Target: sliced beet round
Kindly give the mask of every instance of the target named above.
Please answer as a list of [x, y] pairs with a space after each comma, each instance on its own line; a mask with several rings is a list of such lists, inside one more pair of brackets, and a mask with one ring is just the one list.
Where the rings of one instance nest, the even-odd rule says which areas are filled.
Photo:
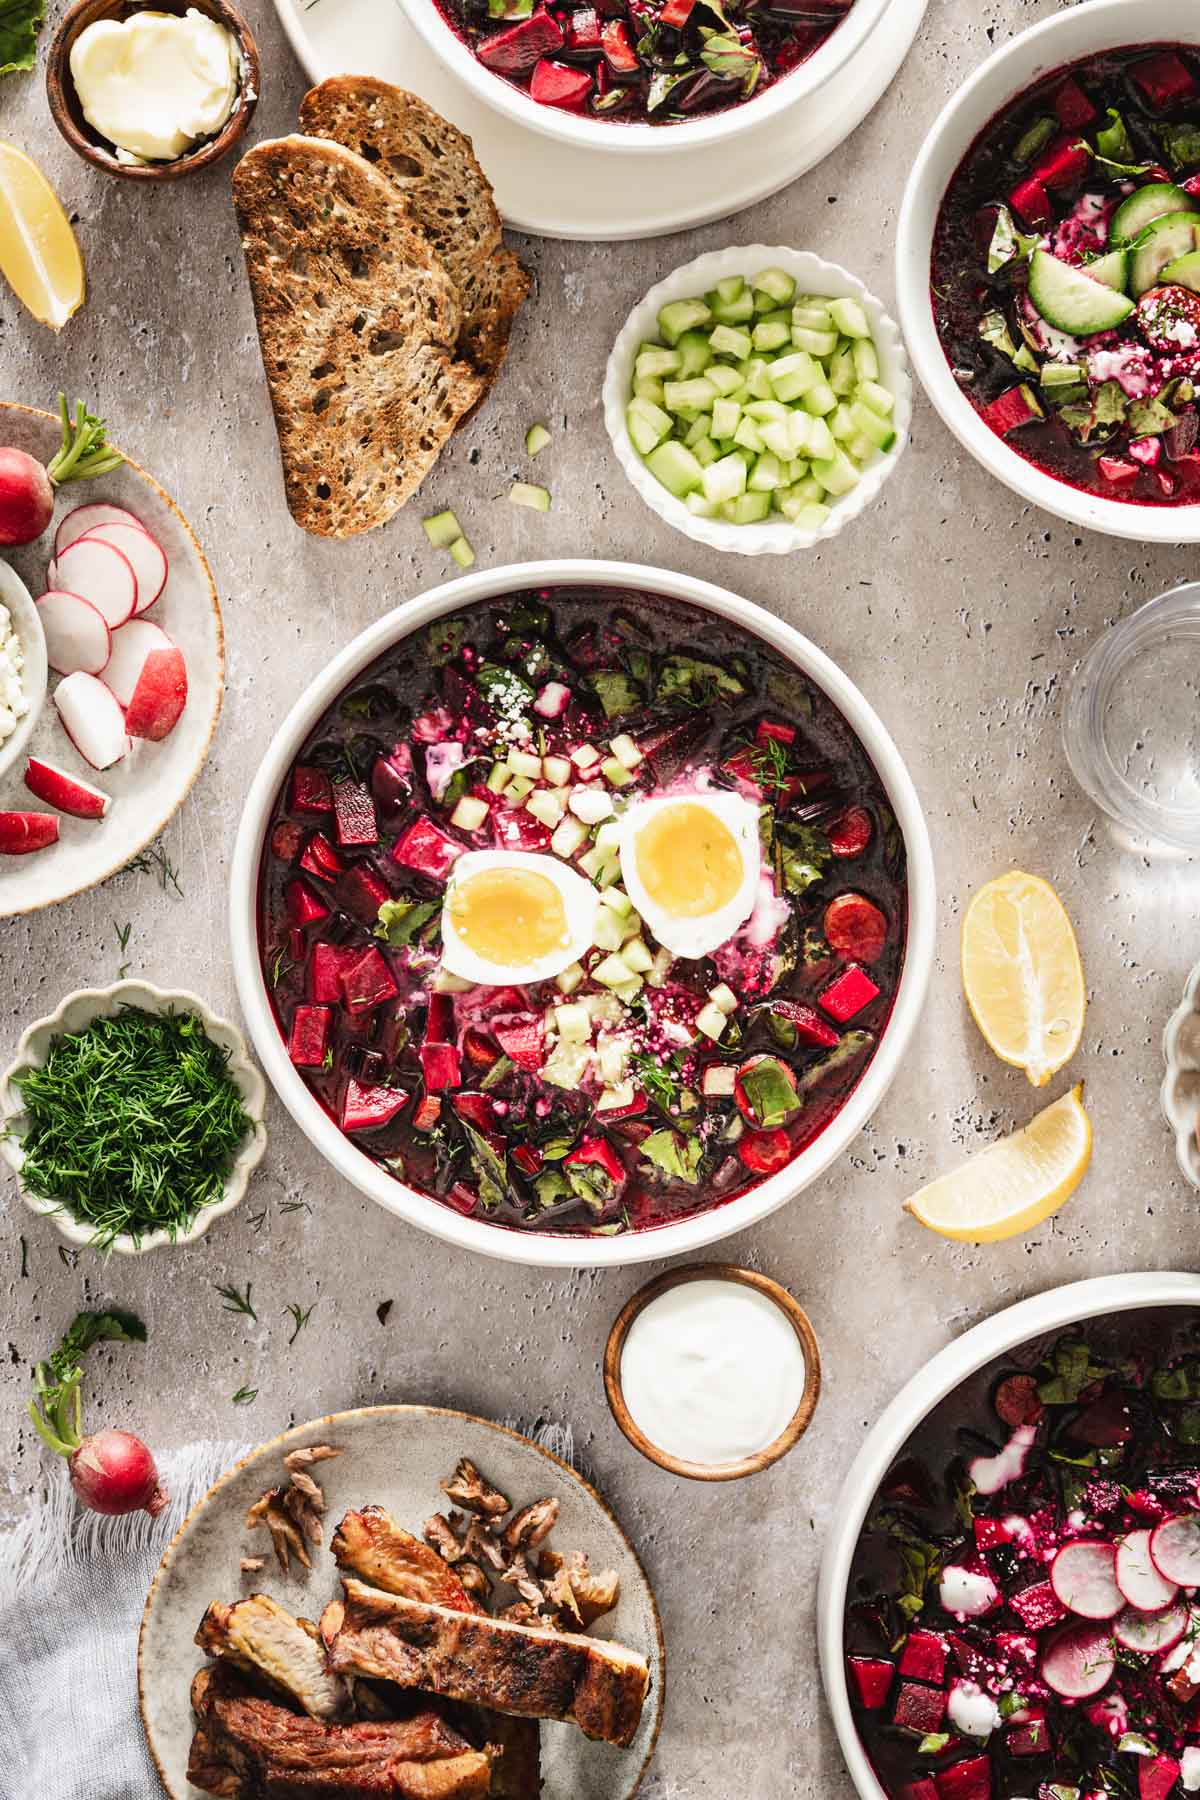
[[1200, 1515], [1184, 1513], [1165, 1519], [1152, 1531], [1149, 1541], [1149, 1553], [1154, 1566], [1162, 1577], [1183, 1587], [1200, 1587]]
[[1097, 1540], [1087, 1540], [1066, 1544], [1058, 1552], [1050, 1569], [1050, 1581], [1057, 1598], [1071, 1612], [1087, 1620], [1104, 1621], [1114, 1618], [1125, 1609], [1125, 1597], [1117, 1585], [1115, 1576], [1116, 1554], [1113, 1545]]
[[860, 893], [851, 892], [839, 895], [830, 902], [825, 911], [823, 929], [825, 938], [835, 951], [846, 958], [871, 964], [881, 956], [887, 940], [888, 928], [886, 917], [875, 904]]
[[1088, 1621], [1065, 1625], [1049, 1639], [1042, 1653], [1040, 1669], [1041, 1678], [1054, 1692], [1065, 1698], [1079, 1700], [1094, 1697], [1101, 1693], [1111, 1678], [1115, 1667], [1115, 1649], [1111, 1633], [1104, 1625]]
[[861, 855], [869, 845], [873, 832], [873, 823], [870, 813], [862, 806], [850, 806], [829, 825], [827, 832], [830, 848], [834, 856], [841, 859], [850, 859]]
[[1037, 1393], [1037, 1382], [1035, 1376], [1019, 1373], [1004, 1378], [993, 1393], [993, 1407], [1001, 1421], [1011, 1429], [1027, 1423], [1036, 1423], [1042, 1416], [1044, 1407]]
[[791, 1157], [792, 1147], [788, 1133], [781, 1129], [763, 1131], [746, 1131], [739, 1140], [737, 1147], [739, 1157], [746, 1168], [757, 1174], [765, 1175], [774, 1173], [786, 1166]]

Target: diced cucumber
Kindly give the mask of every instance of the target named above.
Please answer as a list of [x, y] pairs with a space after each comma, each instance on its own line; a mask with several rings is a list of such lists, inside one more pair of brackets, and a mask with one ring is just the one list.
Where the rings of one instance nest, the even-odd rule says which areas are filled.
[[699, 326], [708, 324], [712, 318], [712, 310], [701, 297], [670, 302], [662, 307], [657, 315], [659, 331], [668, 345], [676, 346], [683, 334]]
[[1167, 266], [1200, 247], [1200, 218], [1190, 215], [1169, 215], [1151, 223], [1131, 247], [1129, 289], [1136, 299], [1157, 284]]
[[700, 414], [691, 424], [683, 437], [684, 443], [690, 448], [694, 448], [696, 443], [701, 439], [711, 434], [712, 419], [710, 414]]
[[894, 397], [890, 391], [874, 380], [863, 380], [858, 387], [855, 397], [859, 399], [882, 417], [890, 417], [894, 410]]
[[718, 505], [734, 500], [745, 492], [747, 483], [747, 470], [745, 462], [735, 454], [729, 454], [707, 468], [700, 471], [704, 495], [711, 504]]
[[473, 548], [466, 536], [460, 536], [449, 545], [449, 554], [458, 567], [465, 569], [472, 567], [477, 559]]
[[815, 464], [818, 459], [825, 460], [834, 457], [836, 448], [835, 441], [825, 419], [814, 417], [808, 421], [806, 452]]
[[1195, 198], [1182, 188], [1171, 183], [1152, 183], [1139, 188], [1116, 208], [1110, 221], [1109, 238], [1114, 245], [1131, 244], [1150, 224], [1166, 215], [1194, 213], [1198, 210]]
[[705, 372], [705, 377], [719, 395], [730, 398], [742, 384], [742, 379], [736, 370], [725, 364], [714, 362], [709, 364]]
[[639, 379], [656, 377], [660, 378], [678, 373], [681, 367], [681, 357], [678, 350], [653, 347], [641, 350], [635, 361], [635, 374]]
[[829, 383], [834, 392], [841, 397], [850, 394], [856, 385], [856, 373], [852, 357], [848, 349], [839, 349], [835, 354], [830, 364]]
[[436, 548], [446, 549], [463, 535], [461, 526], [454, 512], [448, 509], [422, 520], [423, 528], [431, 545]]
[[754, 279], [754, 289], [766, 294], [774, 306], [788, 306], [793, 302], [796, 292], [796, 281], [785, 271], [774, 266], [761, 271]]
[[834, 330], [824, 331], [792, 326], [792, 344], [798, 350], [804, 350], [816, 357], [823, 358], [831, 356], [837, 348], [839, 334]]
[[734, 436], [742, 415], [742, 409], [738, 403], [729, 399], [719, 398], [714, 401], [712, 413], [712, 437], [719, 441], [731, 440]]
[[551, 442], [550, 432], [540, 423], [535, 423], [528, 428], [525, 438], [525, 447], [527, 455], [534, 457]]
[[765, 359], [758, 357], [748, 359], [743, 365], [743, 378], [752, 398], [765, 400], [778, 397], [774, 391]]
[[882, 418], [863, 402], [857, 400], [852, 403], [850, 411], [858, 430], [867, 441], [880, 451], [885, 452], [895, 444], [896, 434], [889, 421]]
[[758, 455], [765, 449], [766, 443], [756, 422], [745, 413], [734, 434], [734, 443]]
[[837, 397], [827, 381], [821, 380], [808, 389], [801, 399], [801, 405], [806, 412], [816, 416], [825, 416], [834, 411], [838, 403]]
[[854, 297], [846, 296], [829, 300], [828, 307], [830, 316], [838, 330], [848, 338], [868, 341], [871, 337], [870, 324], [865, 311], [860, 302]]
[[758, 459], [748, 478], [748, 491], [771, 493], [783, 485], [783, 471], [780, 459], [770, 452], [765, 452]]
[[697, 517], [711, 518], [717, 515], [717, 508], [711, 503], [697, 490], [687, 495], [684, 503], [689, 513]]
[[706, 436], [698, 440], [695, 444], [690, 446], [695, 457], [702, 467], [706, 467], [721, 457], [722, 451], [711, 437]]
[[829, 459], [814, 459], [812, 467], [814, 476], [826, 492], [837, 497], [849, 492], [859, 481], [859, 472], [845, 452], [835, 446], [834, 455]]
[[777, 400], [752, 400], [745, 405], [744, 410], [750, 417], [761, 423], [769, 421], [777, 421], [786, 423], [790, 415], [787, 407]]
[[705, 334], [699, 331], [688, 331], [681, 336], [676, 347], [681, 359], [679, 375], [683, 379], [705, 373], [715, 359]]
[[880, 373], [878, 357], [873, 341], [859, 338], [853, 342], [851, 349], [852, 358], [856, 372], [860, 381], [877, 381]]
[[791, 328], [786, 322], [773, 322], [756, 323], [752, 334], [753, 348], [766, 353], [776, 351], [788, 345], [791, 340]]
[[670, 415], [649, 401], [636, 396], [630, 401], [626, 415], [627, 427], [631, 440], [641, 455], [646, 455], [671, 434], [672, 422]]
[[718, 324], [709, 335], [709, 344], [714, 353], [740, 358], [750, 357], [752, 348], [752, 339], [748, 332], [726, 324]]
[[830, 516], [831, 509], [827, 504], [816, 502], [809, 502], [799, 510], [793, 522], [801, 530], [817, 532]]
[[722, 508], [723, 515], [732, 523], [740, 525], [760, 522], [768, 517], [771, 509], [771, 495], [766, 492], [747, 492], [736, 499], [726, 503]]
[[792, 325], [797, 327], [828, 332], [833, 325], [827, 302], [822, 298], [815, 296], [801, 296], [796, 301], [792, 310]]
[[669, 380], [664, 383], [666, 408], [669, 412], [679, 414], [691, 409], [701, 412], [709, 410], [716, 397], [716, 391], [703, 375], [684, 380]]
[[665, 398], [665, 387], [661, 378], [642, 378], [634, 380], [632, 392], [635, 397], [647, 399], [660, 407]]
[[792, 420], [768, 420], [758, 427], [762, 445], [767, 453], [771, 453], [782, 460], [790, 457], [793, 452]]
[[1125, 292], [1129, 277], [1129, 251], [1124, 248], [1118, 248], [1086, 264], [1084, 272], [1092, 279], [1119, 292]]
[[821, 379], [820, 367], [809, 353], [800, 351], [776, 359], [765, 367], [773, 396], [783, 403], [790, 403], [800, 398]]
[[859, 433], [849, 406], [844, 402], [840, 402], [832, 414], [828, 416], [826, 422], [832, 435], [837, 442], [847, 444]]
[[1051, 326], [1075, 336], [1086, 336], [1116, 328], [1133, 310], [1133, 303], [1126, 295], [1116, 292], [1093, 280], [1082, 271], [1039, 249], [1033, 252], [1029, 267], [1028, 296], [1037, 311]]
[[721, 302], [730, 303], [738, 299], [742, 294], [746, 286], [744, 277], [737, 275], [722, 278], [717, 283], [714, 291]]
[[677, 498], [681, 498], [701, 484], [705, 471], [691, 450], [677, 440], [669, 440], [660, 444], [646, 456], [646, 463], [652, 474]]

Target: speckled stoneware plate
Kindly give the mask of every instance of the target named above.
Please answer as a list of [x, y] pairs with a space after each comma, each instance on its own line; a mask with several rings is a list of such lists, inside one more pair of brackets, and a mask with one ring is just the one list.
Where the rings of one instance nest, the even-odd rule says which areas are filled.
[[1197, 1134], [1200, 1127], [1200, 967], [1199, 963], [1189, 976], [1181, 1002], [1164, 1029], [1163, 1048], [1166, 1070], [1161, 1092], [1162, 1109], [1175, 1139], [1177, 1160], [1182, 1174], [1195, 1187], [1200, 1188], [1200, 1141]]
[[[97, 822], [62, 816], [58, 843], [24, 856], [0, 856], [0, 918], [25, 913], [65, 900], [115, 874], [158, 836], [188, 793], [206, 757], [221, 707], [224, 671], [223, 627], [215, 587], [206, 559], [186, 519], [161, 486], [135, 463], [128, 462], [110, 475], [59, 490], [52, 528], [35, 544], [4, 553], [35, 599], [45, 591], [55, 528], [65, 514], [82, 504], [106, 500], [133, 513], [162, 546], [170, 565], [166, 588], [145, 618], [160, 625], [185, 653], [189, 690], [186, 708], [171, 734], [161, 743], [138, 742], [122, 762], [100, 773], [89, 767], [63, 730], [51, 700], [46, 701], [26, 748], [101, 788], [114, 798], [107, 817]], [[58, 419], [38, 409], [0, 402], [0, 441], [47, 461], [61, 442]], [[0, 779], [0, 810], [54, 811], [24, 788], [24, 754]]]
[[261, 1446], [225, 1474], [194, 1507], [165, 1554], [146, 1601], [138, 1652], [140, 1705], [149, 1747], [170, 1800], [199, 1800], [200, 1794], [185, 1778], [193, 1722], [188, 1699], [191, 1678], [206, 1661], [192, 1639], [209, 1602], [264, 1590], [295, 1612], [314, 1619], [338, 1590], [337, 1569], [326, 1548], [315, 1553], [313, 1571], [283, 1578], [268, 1551], [268, 1565], [254, 1576], [239, 1575], [239, 1557], [264, 1553], [261, 1534], [246, 1534], [243, 1517], [248, 1506], [283, 1477], [282, 1456], [301, 1446], [325, 1442], [343, 1446], [345, 1454], [315, 1470], [327, 1495], [329, 1530], [347, 1509], [376, 1502], [414, 1532], [444, 1501], [438, 1486], [464, 1454], [517, 1505], [551, 1494], [561, 1501], [560, 1518], [550, 1542], [562, 1551], [583, 1550], [595, 1569], [616, 1569], [622, 1590], [616, 1611], [596, 1624], [595, 1635], [617, 1639], [647, 1657], [653, 1681], [638, 1734], [628, 1751], [588, 1741], [574, 1726], [546, 1722], [542, 1728], [543, 1800], [630, 1800], [639, 1788], [657, 1740], [664, 1699], [664, 1649], [656, 1601], [635, 1551], [601, 1497], [564, 1462], [507, 1428], [453, 1410], [398, 1404], [358, 1409], [308, 1422]]

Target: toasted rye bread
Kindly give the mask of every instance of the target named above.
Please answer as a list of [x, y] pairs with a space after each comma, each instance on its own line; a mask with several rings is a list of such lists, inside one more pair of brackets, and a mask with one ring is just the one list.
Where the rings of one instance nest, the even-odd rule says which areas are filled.
[[261, 143], [244, 156], [234, 173], [233, 188], [281, 451], [288, 505], [298, 525], [318, 535], [342, 538], [386, 522], [418, 487], [452, 433], [483, 392], [479, 377], [452, 354], [462, 323], [456, 288], [390, 183], [363, 158], [330, 141], [294, 136]]
[[491, 386], [505, 357], [513, 321], [532, 284], [529, 276], [501, 239], [501, 225], [490, 185], [473, 152], [472, 141], [416, 96], [375, 78], [344, 75], [332, 78], [307, 92], [300, 109], [301, 128], [310, 135], [335, 140], [377, 164], [402, 194], [458, 289], [464, 311], [458, 350]]

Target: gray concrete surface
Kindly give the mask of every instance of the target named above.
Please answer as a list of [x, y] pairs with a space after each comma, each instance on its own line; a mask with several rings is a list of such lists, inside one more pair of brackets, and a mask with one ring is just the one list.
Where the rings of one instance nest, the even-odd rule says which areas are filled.
[[[688, 256], [738, 241], [793, 242], [848, 263], [881, 295], [891, 296], [890, 245], [903, 174], [934, 112], [994, 43], [1055, 10], [1055, 0], [934, 0], [916, 47], [883, 105], [826, 165], [745, 216], [680, 237], [624, 247], [522, 243], [539, 283], [490, 406], [455, 443], [416, 504], [387, 529], [343, 546], [304, 539], [288, 520], [224, 169], [201, 182], [146, 192], [90, 173], [52, 134], [40, 80], [0, 82], [0, 134], [37, 151], [77, 219], [91, 281], [87, 310], [54, 342], [0, 296], [0, 368], [6, 397], [46, 404], [61, 385], [98, 403], [121, 441], [180, 499], [213, 559], [231, 651], [227, 705], [209, 765], [165, 839], [184, 897], [129, 873], [67, 907], [1, 927], [0, 1052], [71, 986], [113, 978], [122, 959], [113, 928], [129, 920], [132, 971], [235, 1005], [224, 928], [228, 859], [248, 773], [301, 686], [359, 627], [448, 572], [420, 531], [420, 514], [456, 505], [484, 563], [593, 552], [663, 563], [730, 584], [804, 628], [859, 682], [893, 731], [926, 803], [941, 884], [938, 962], [924, 1028], [875, 1122], [832, 1175], [726, 1251], [785, 1280], [810, 1310], [824, 1349], [827, 1388], [813, 1429], [796, 1455], [753, 1483], [703, 1490], [638, 1461], [609, 1420], [598, 1365], [614, 1312], [649, 1271], [550, 1276], [469, 1259], [390, 1219], [330, 1173], [275, 1104], [268, 1160], [244, 1209], [191, 1249], [138, 1263], [63, 1262], [54, 1230], [24, 1213], [7, 1183], [0, 1262], [6, 1507], [38, 1489], [44, 1459], [20, 1415], [31, 1371], [80, 1303], [107, 1298], [138, 1308], [149, 1324], [150, 1352], [96, 1358], [92, 1417], [134, 1424], [162, 1447], [201, 1435], [261, 1437], [314, 1413], [392, 1397], [449, 1402], [490, 1415], [566, 1416], [658, 1585], [670, 1655], [670, 1698], [647, 1800], [848, 1799], [852, 1792], [822, 1707], [812, 1633], [818, 1553], [840, 1482], [863, 1432], [904, 1379], [953, 1335], [1009, 1301], [1064, 1281], [1125, 1269], [1194, 1266], [1196, 1198], [1179, 1177], [1157, 1103], [1161, 1028], [1200, 949], [1194, 867], [1150, 864], [1117, 850], [1072, 782], [1060, 748], [1058, 712], [1066, 672], [1109, 621], [1196, 570], [1195, 554], [1103, 540], [1026, 509], [967, 460], [922, 400], [906, 461], [879, 505], [822, 554], [788, 561], [725, 558], [679, 537], [642, 507], [610, 457], [597, 398], [612, 331], [648, 285]], [[1061, 1216], [1028, 1239], [980, 1250], [944, 1245], [905, 1218], [898, 1204], [923, 1179], [1034, 1110], [1032, 1090], [991, 1058], [965, 1013], [955, 967], [958, 919], [971, 888], [1012, 863], [1045, 873], [1065, 897], [1080, 933], [1092, 1004], [1073, 1076], [1085, 1078], [1097, 1137], [1093, 1172]], [[266, 0], [249, 0], [267, 75], [256, 134], [289, 130], [304, 83]], [[545, 518], [493, 500], [519, 468], [525, 425], [542, 416], [556, 428], [537, 469], [556, 497]], [[224, 1312], [215, 1286], [253, 1281], [259, 1325]], [[289, 1349], [291, 1302], [315, 1306], [310, 1325]], [[230, 1397], [248, 1383], [258, 1400], [235, 1408]]]

